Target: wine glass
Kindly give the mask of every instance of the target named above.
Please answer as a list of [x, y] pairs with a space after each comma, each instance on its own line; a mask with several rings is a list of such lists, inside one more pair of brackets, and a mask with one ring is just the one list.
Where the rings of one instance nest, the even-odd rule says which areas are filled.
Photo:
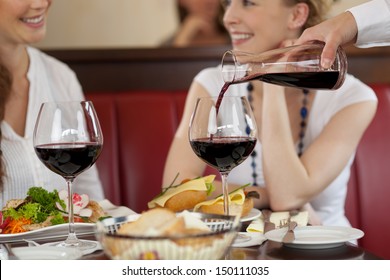
[[224, 96], [220, 95], [218, 99], [210, 97], [202, 97], [197, 100], [195, 108], [191, 118], [189, 132], [189, 138], [190, 144], [195, 154], [212, 167], [218, 170], [221, 176], [224, 208], [224, 214], [229, 216], [229, 198], [227, 178], [230, 171], [241, 163], [250, 155], [254, 148], [257, 140], [257, 129], [254, 116], [247, 98], [243, 96], [239, 97]]
[[75, 178], [93, 165], [101, 153], [103, 142], [103, 137], [99, 122], [92, 102], [88, 101], [73, 101], [69, 102], [48, 102], [42, 104], [36, 121], [33, 137], [34, 148], [37, 155], [47, 168], [63, 177], [67, 183], [68, 199], [67, 204], [69, 229], [67, 240], [51, 245], [73, 247], [82, 250], [90, 249], [96, 246], [96, 243], [92, 241], [79, 240], [76, 235], [74, 227], [74, 218], [72, 198], [73, 198], [72, 184]]

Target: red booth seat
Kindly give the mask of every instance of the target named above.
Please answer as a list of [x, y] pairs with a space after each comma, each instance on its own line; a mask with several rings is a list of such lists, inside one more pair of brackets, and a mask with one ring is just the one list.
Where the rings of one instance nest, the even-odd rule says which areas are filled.
[[104, 148], [97, 164], [105, 191], [106, 197], [116, 205], [125, 205], [138, 212], [146, 210], [148, 202], [161, 191], [163, 168], [170, 144], [181, 117], [186, 95], [185, 91], [162, 92], [150, 91], [138, 91], [136, 92], [113, 92], [86, 93], [87, 99], [92, 100], [98, 115], [102, 127], [104, 139]]
[[360, 240], [360, 245], [386, 259], [390, 259], [390, 217], [388, 216], [390, 213], [390, 85], [371, 85], [376, 93], [379, 100], [377, 112], [374, 119], [365, 133], [358, 147], [354, 163], [352, 167], [346, 204], [346, 211], [347, 215], [354, 227], [360, 228], [365, 232], [365, 236]]

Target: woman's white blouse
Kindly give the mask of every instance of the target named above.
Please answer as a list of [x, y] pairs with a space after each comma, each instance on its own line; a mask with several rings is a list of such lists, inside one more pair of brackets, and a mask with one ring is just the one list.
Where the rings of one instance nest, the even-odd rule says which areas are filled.
[[[0, 202], [2, 207], [10, 199], [25, 197], [28, 189], [32, 186], [41, 186], [51, 191], [54, 189], [60, 190], [66, 188], [65, 180], [60, 176], [51, 171], [41, 163], [34, 151], [33, 142], [33, 132], [37, 116], [41, 103], [51, 101], [61, 101], [84, 100], [84, 98], [81, 87], [74, 73], [68, 66], [53, 58], [34, 48], [28, 47], [28, 52], [30, 60], [29, 70], [27, 75], [30, 83], [29, 98], [27, 113], [25, 134], [23, 137], [15, 133], [13, 129], [4, 120], [1, 124], [2, 135], [1, 146], [3, 154], [3, 160], [6, 176], [3, 178], [4, 182], [4, 188], [1, 193]], [[74, 182], [74, 191], [80, 193], [87, 194], [92, 198], [96, 200], [102, 200], [104, 196], [102, 187], [95, 165], [88, 170], [77, 177]]]

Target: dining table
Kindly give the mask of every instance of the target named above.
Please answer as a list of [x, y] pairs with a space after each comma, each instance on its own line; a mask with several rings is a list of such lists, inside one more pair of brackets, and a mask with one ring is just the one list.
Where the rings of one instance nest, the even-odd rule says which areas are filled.
[[[369, 252], [363, 248], [349, 243], [343, 245], [335, 248], [325, 249], [298, 249], [286, 247], [281, 243], [270, 241], [265, 241], [263, 244], [255, 246], [242, 248], [237, 248], [231, 247], [227, 253], [224, 259], [229, 260], [269, 260], [273, 259], [278, 260], [355, 260], [380, 260], [381, 258]], [[101, 250], [88, 255], [81, 257], [81, 259], [92, 260], [109, 260], [108, 256]]]
[[[333, 248], [317, 249], [309, 249], [293, 248], [283, 245], [283, 243], [267, 240], [265, 240], [262, 244], [248, 247], [235, 247], [231, 246], [224, 257], [225, 260], [381, 260], [381, 258], [362, 247], [349, 242]], [[109, 257], [105, 254], [103, 250], [97, 250], [90, 254], [84, 255], [79, 259], [83, 260], [109, 260]], [[7, 243], [11, 249], [13, 248], [23, 246], [27, 246], [27, 242], [21, 241], [19, 242]], [[95, 240], [97, 239], [94, 233], [79, 235], [80, 239]], [[50, 238], [48, 239], [40, 239], [38, 243], [43, 244], [49, 242], [60, 241], [54, 238]]]

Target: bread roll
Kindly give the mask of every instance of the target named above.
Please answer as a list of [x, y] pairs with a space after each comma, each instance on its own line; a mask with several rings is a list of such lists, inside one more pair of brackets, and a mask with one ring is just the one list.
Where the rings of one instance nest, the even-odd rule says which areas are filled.
[[[198, 247], [208, 246], [212, 246], [213, 242], [217, 239], [223, 238], [223, 236], [218, 234], [211, 236], [199, 237], [195, 237], [191, 238], [191, 237], [180, 239], [173, 240], [177, 245], [182, 246], [191, 246], [196, 249]], [[200, 229], [186, 229], [186, 230], [180, 233], [180, 234], [189, 236], [194, 235], [204, 234], [210, 232]]]
[[173, 196], [168, 200], [166, 202], [164, 206], [164, 208], [170, 209], [171, 210], [175, 212], [180, 212], [184, 210], [192, 210], [196, 204], [197, 204], [206, 200], [207, 198], [207, 192], [205, 191], [196, 191], [190, 190], [192, 191], [184, 191]]
[[[176, 219], [176, 215], [171, 211], [167, 209], [161, 208], [154, 208], [143, 213], [136, 221], [123, 224], [118, 230], [118, 234], [136, 235], [145, 236], [149, 232], [153, 230], [158, 230], [161, 228], [168, 231], [167, 225], [173, 222], [172, 221]], [[175, 226], [174, 224], [170, 226]]]
[[212, 183], [216, 175], [209, 175], [207, 176], [198, 178], [184, 181], [180, 184], [175, 186], [168, 187], [161, 193], [152, 199], [148, 204], [148, 209], [159, 208], [165, 208], [175, 212], [181, 212], [185, 210], [192, 210], [197, 204], [206, 200], [208, 195], [215, 189]]

